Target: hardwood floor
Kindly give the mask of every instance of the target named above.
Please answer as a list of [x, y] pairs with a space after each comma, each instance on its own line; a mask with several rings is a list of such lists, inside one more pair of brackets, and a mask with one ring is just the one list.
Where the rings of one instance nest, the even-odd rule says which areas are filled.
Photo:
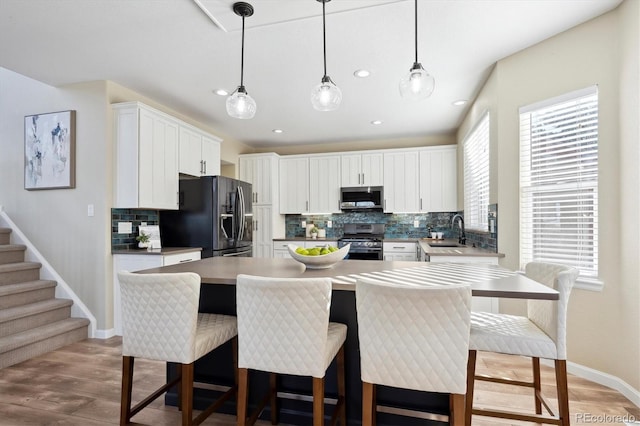
[[[19, 364], [0, 370], [0, 426], [26, 425], [72, 425], [85, 426], [118, 424], [119, 414], [121, 366], [120, 337], [105, 340], [91, 339], [79, 342]], [[636, 421], [640, 420], [640, 409], [615, 391], [574, 376], [569, 376], [570, 406], [573, 424], [623, 425], [623, 417], [635, 416]], [[487, 406], [531, 410], [533, 398], [528, 390], [477, 381], [475, 402]], [[496, 374], [525, 379], [530, 377], [529, 359], [479, 353], [477, 367], [478, 374]], [[159, 387], [164, 378], [164, 363], [137, 359], [134, 381], [134, 401]], [[180, 425], [180, 414], [175, 407], [165, 407], [162, 397], [133, 418], [134, 424], [155, 425]], [[554, 374], [551, 368], [542, 366], [543, 393], [555, 404]], [[210, 426], [235, 426], [235, 417], [226, 415], [214, 414], [202, 424]], [[533, 424], [524, 422], [503, 421], [475, 416], [473, 425], [483, 426], [498, 425], [514, 425], [523, 426]], [[620, 421], [616, 423], [614, 416], [620, 416]], [[270, 422], [258, 422], [260, 426]]]

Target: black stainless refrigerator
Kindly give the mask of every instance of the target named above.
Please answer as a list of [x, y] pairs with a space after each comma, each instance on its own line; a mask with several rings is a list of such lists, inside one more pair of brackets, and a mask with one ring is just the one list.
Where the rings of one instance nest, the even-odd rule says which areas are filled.
[[252, 185], [246, 182], [221, 176], [206, 176], [198, 178], [179, 180], [179, 211], [161, 211], [159, 219], [161, 240], [163, 247], [202, 247], [202, 258], [217, 256], [252, 256]]

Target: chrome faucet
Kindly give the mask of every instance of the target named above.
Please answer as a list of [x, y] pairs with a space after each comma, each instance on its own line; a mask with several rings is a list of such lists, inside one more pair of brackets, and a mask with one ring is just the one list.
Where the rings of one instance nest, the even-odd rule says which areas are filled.
[[466, 238], [464, 224], [464, 220], [461, 214], [455, 214], [452, 219], [451, 226], [453, 228], [457, 218], [459, 221], [459, 236], [458, 243], [462, 245], [466, 245]]

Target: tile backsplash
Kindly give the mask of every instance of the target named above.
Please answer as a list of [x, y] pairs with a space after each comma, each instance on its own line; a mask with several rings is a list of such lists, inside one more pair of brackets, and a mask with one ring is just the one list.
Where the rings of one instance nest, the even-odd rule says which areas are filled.
[[[385, 238], [420, 238], [427, 237], [430, 229], [436, 232], [443, 232], [446, 238], [457, 238], [458, 234], [456, 230], [451, 229], [451, 219], [456, 212], [409, 214], [391, 214], [379, 212], [353, 212], [349, 213], [324, 215], [286, 215], [286, 237], [305, 237], [305, 229], [301, 227], [301, 222], [314, 223], [317, 227], [326, 229], [327, 238], [340, 238], [343, 234], [344, 223], [385, 223]], [[332, 221], [332, 227], [328, 229], [327, 224], [328, 220]], [[414, 221], [419, 221], [419, 226], [414, 228]]]
[[[445, 238], [458, 238], [458, 228], [452, 228], [451, 221], [456, 213], [463, 214], [463, 211], [457, 212], [426, 213], [418, 214], [393, 214], [378, 212], [356, 212], [339, 214], [319, 215], [286, 215], [286, 238], [305, 237], [305, 229], [301, 225], [302, 221], [315, 224], [319, 228], [326, 229], [326, 238], [340, 238], [343, 234], [344, 223], [385, 223], [385, 238], [424, 238], [429, 236], [430, 230], [437, 232], [443, 232]], [[489, 208], [489, 221], [493, 220], [493, 232], [486, 231], [466, 230], [467, 245], [490, 250], [497, 252], [497, 204], [491, 204]], [[327, 227], [327, 221], [332, 221], [332, 228]], [[414, 221], [418, 221], [419, 226], [414, 228]]]
[[[133, 249], [137, 248], [138, 243], [135, 238], [138, 236], [138, 228], [143, 221], [148, 225], [159, 225], [159, 214], [157, 210], [127, 209], [117, 209], [111, 208], [111, 221], [112, 231], [111, 236], [112, 250]], [[132, 223], [132, 228], [131, 233], [125, 234], [118, 233], [118, 222], [128, 222]]]

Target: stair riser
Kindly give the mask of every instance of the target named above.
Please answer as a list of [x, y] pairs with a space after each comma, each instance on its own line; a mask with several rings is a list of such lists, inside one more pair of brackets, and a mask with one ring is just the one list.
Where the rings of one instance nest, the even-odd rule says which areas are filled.
[[33, 328], [70, 318], [71, 308], [72, 307], [68, 306], [39, 313], [9, 321], [0, 324], [0, 337], [4, 337]]
[[0, 309], [4, 309], [28, 304], [55, 298], [55, 287], [49, 287], [51, 288], [38, 289], [0, 297]]
[[62, 347], [88, 338], [88, 331], [86, 326], [55, 336], [3, 353], [0, 357], [0, 369], [7, 367]]
[[24, 262], [24, 250], [20, 249], [21, 250], [16, 250], [0, 252], [0, 264], [6, 264]]
[[0, 232], [0, 245], [5, 245], [10, 244], [10, 233], [4, 233]]
[[40, 268], [34, 268], [28, 269], [15, 271], [11, 271], [0, 273], [0, 285], [17, 283], [30, 281], [34, 281], [39, 279], [40, 272]]

